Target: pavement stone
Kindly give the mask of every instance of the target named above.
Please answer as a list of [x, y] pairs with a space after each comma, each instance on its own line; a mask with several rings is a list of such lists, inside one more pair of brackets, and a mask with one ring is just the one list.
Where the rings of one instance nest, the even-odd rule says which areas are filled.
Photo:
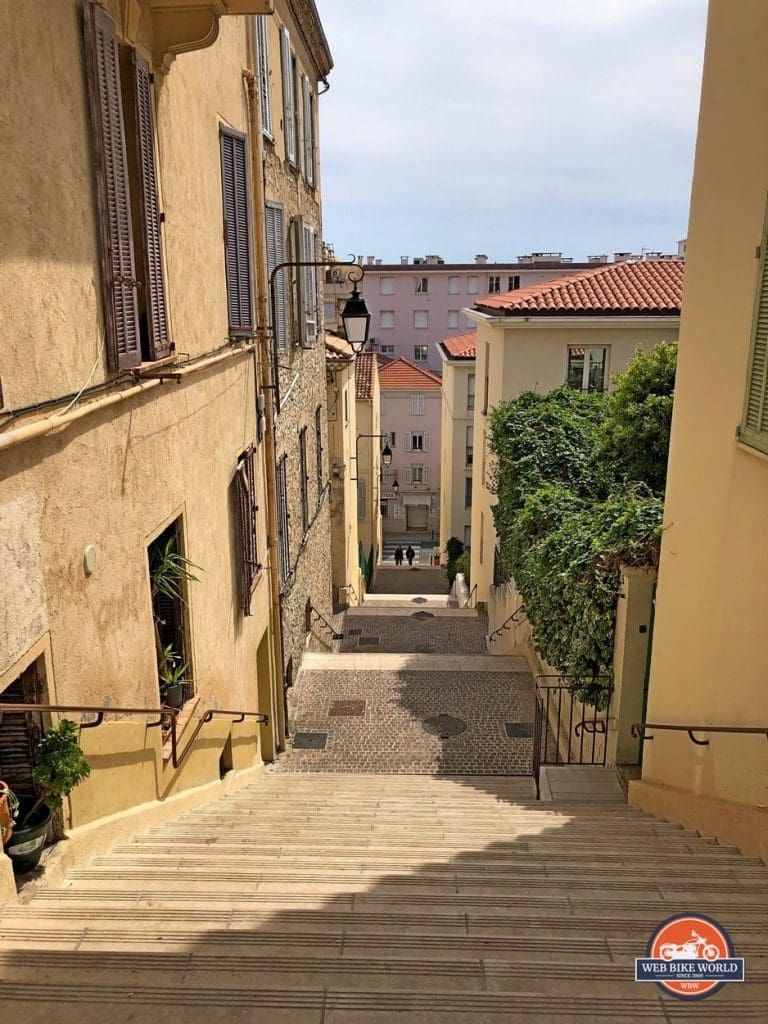
[[414, 613], [397, 616], [347, 616], [344, 639], [341, 644], [341, 653], [399, 653], [472, 654], [487, 654], [486, 643], [487, 622], [484, 616], [469, 617], [431, 616], [428, 611], [414, 609]]
[[449, 589], [445, 568], [421, 565], [410, 567], [406, 564], [401, 567], [379, 565], [376, 572], [375, 585], [372, 591], [377, 594], [448, 594]]

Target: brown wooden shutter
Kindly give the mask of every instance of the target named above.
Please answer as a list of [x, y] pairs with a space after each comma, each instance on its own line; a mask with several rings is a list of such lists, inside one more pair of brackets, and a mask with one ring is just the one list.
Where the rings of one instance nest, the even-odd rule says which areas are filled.
[[238, 461], [236, 479], [239, 514], [240, 536], [242, 606], [245, 615], [251, 615], [251, 596], [254, 583], [261, 568], [258, 558], [257, 541], [256, 501], [254, 463], [254, 449], [250, 446]]
[[161, 225], [155, 158], [155, 130], [150, 68], [146, 60], [134, 50], [133, 57], [135, 85], [137, 139], [141, 180], [141, 205], [145, 236], [144, 257], [144, 277], [146, 289], [147, 314], [151, 352], [153, 359], [160, 359], [170, 354], [171, 346], [169, 335], [162, 252]]
[[250, 216], [246, 136], [222, 127], [220, 134], [224, 223], [225, 265], [228, 304], [229, 332], [231, 336], [252, 336], [254, 329], [251, 265]]
[[98, 186], [97, 190], [102, 248], [102, 275], [105, 316], [106, 345], [110, 369], [128, 369], [141, 362], [140, 340], [133, 240], [131, 226], [131, 208], [120, 79], [119, 50], [114, 23], [102, 8], [88, 2], [84, 9], [87, 72]]

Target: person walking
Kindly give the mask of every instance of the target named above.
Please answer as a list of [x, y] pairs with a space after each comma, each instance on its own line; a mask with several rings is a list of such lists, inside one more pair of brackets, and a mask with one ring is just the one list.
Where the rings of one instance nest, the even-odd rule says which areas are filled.
[[415, 556], [415, 552], [410, 543], [405, 553], [407, 558], [409, 566], [412, 567]]
[[394, 559], [396, 566], [401, 566], [403, 563], [404, 556], [402, 547], [399, 544], [394, 553]]

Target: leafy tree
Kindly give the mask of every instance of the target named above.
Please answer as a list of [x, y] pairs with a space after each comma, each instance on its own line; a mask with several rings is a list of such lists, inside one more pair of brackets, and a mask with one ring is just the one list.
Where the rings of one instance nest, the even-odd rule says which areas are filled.
[[627, 481], [644, 482], [654, 493], [663, 495], [665, 486], [678, 347], [676, 343], [660, 343], [648, 354], [638, 348], [635, 356], [625, 371], [614, 376], [615, 390], [608, 399], [608, 416], [601, 427], [601, 450], [613, 465], [618, 475]]
[[464, 552], [464, 544], [459, 538], [452, 536], [446, 543], [446, 573], [450, 587], [452, 586], [457, 572], [457, 562]]

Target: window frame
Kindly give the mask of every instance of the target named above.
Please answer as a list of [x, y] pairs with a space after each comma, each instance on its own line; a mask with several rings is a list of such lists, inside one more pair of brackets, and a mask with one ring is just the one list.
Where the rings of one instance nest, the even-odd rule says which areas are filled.
[[499, 294], [501, 290], [500, 287], [500, 283], [501, 275], [493, 274], [488, 276], [488, 287], [487, 294]]
[[[604, 393], [607, 389], [608, 378], [609, 346], [597, 345], [586, 345], [582, 346], [568, 345], [567, 350], [566, 377], [566, 385], [584, 393]], [[599, 351], [603, 352], [601, 383], [599, 388], [591, 387], [589, 382], [590, 370], [590, 359], [589, 353], [593, 351]], [[571, 370], [571, 354], [579, 351], [583, 349], [583, 364], [581, 374], [581, 388], [576, 387], [570, 380]]]
[[[255, 330], [255, 316], [253, 282], [253, 267], [251, 233], [251, 199], [248, 151], [248, 135], [220, 122], [219, 129], [223, 215], [228, 327], [229, 337], [253, 337]], [[232, 186], [237, 194], [237, 171], [242, 170], [242, 203], [238, 203], [235, 194], [234, 209], [234, 254], [237, 267], [237, 277], [234, 281], [230, 275], [231, 260], [229, 244], [232, 229], [228, 218], [225, 170], [228, 143], [232, 146]], [[244, 293], [247, 300], [247, 316], [241, 308]], [[244, 225], [240, 220], [239, 213], [244, 213]], [[246, 265], [244, 274], [242, 263], [243, 255]], [[236, 293], [237, 303], [232, 301]]]
[[427, 362], [429, 353], [428, 351], [429, 347], [427, 344], [414, 345], [414, 362]]
[[281, 49], [281, 64], [283, 111], [283, 144], [285, 160], [294, 168], [298, 166], [296, 126], [295, 79], [295, 57], [291, 48], [290, 35], [287, 27], [283, 25], [280, 29]]
[[447, 310], [447, 329], [459, 329], [459, 321], [460, 311], [458, 310]]
[[268, 40], [267, 15], [253, 15], [253, 40], [257, 66], [261, 114], [262, 134], [274, 144], [274, 133], [271, 100], [271, 75]]
[[414, 294], [429, 294], [429, 276], [419, 276], [415, 278], [415, 283]]
[[240, 456], [237, 461], [235, 477], [239, 516], [240, 546], [241, 603], [244, 616], [251, 616], [251, 598], [261, 573], [263, 566], [258, 557], [258, 513], [259, 509], [256, 499], [256, 468], [255, 449], [252, 444]]
[[[414, 309], [413, 314], [413, 329], [428, 329], [429, 325], [429, 310]], [[416, 318], [423, 314], [424, 323], [418, 323]]]
[[[456, 295], [461, 294], [460, 287], [461, 280], [459, 275], [449, 275], [447, 283], [447, 294], [452, 295]], [[456, 282], [456, 287], [452, 289], [452, 282]]]
[[[395, 310], [381, 310], [379, 314], [380, 324], [380, 329], [385, 330], [394, 329], [395, 325]], [[385, 322], [384, 317], [391, 318], [391, 322]]]
[[[385, 275], [380, 277], [379, 282], [379, 295], [391, 295], [395, 293], [394, 277], [390, 275]], [[392, 286], [385, 288], [385, 282]]]

